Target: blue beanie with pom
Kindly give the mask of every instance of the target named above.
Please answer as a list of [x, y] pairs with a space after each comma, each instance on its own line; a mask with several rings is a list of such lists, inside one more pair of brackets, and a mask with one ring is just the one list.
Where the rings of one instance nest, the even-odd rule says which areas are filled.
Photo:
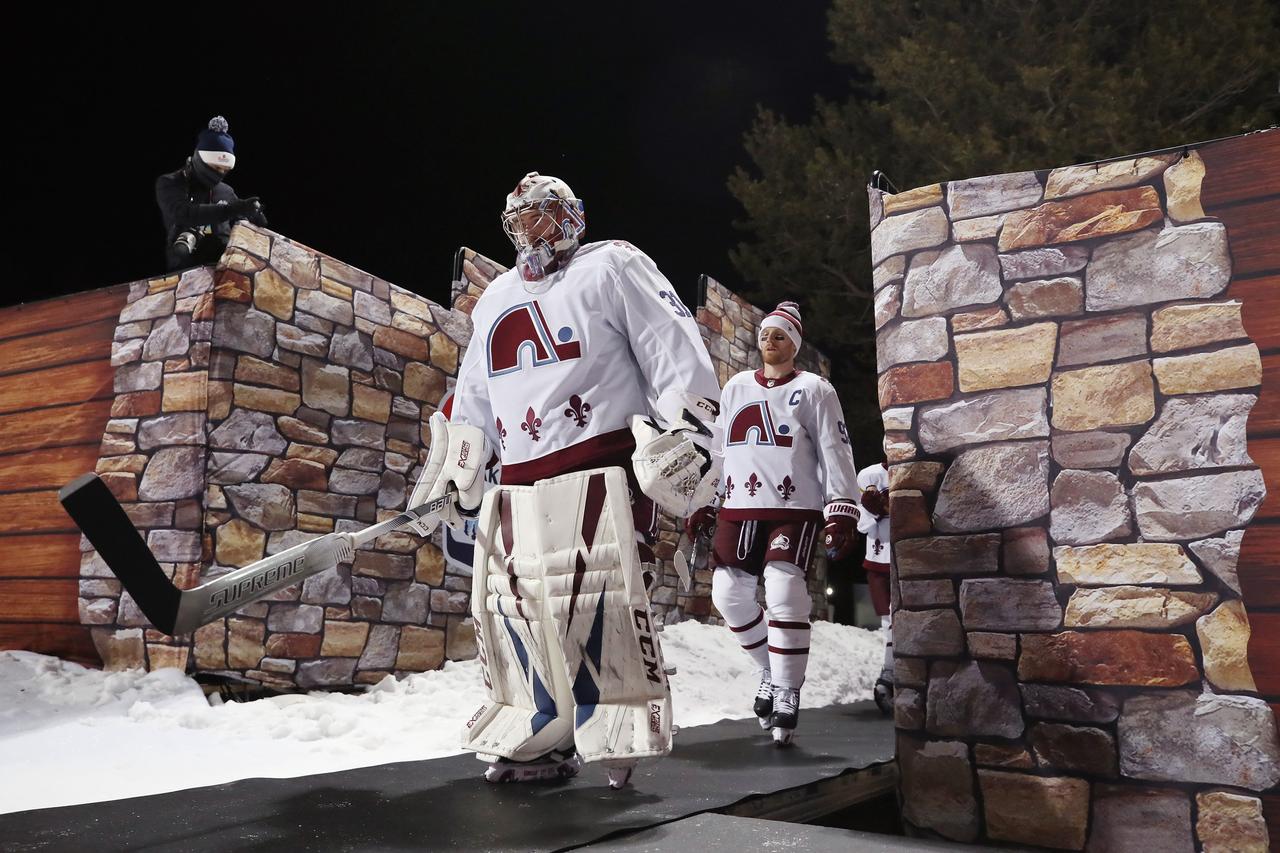
[[208, 122], [207, 128], [198, 135], [196, 146], [196, 152], [200, 159], [209, 165], [233, 168], [235, 163], [234, 141], [229, 134], [229, 125], [223, 116], [216, 116]]

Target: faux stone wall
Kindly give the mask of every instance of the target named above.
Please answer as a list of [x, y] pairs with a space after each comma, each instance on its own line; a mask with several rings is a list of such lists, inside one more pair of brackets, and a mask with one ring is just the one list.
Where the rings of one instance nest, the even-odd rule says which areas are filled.
[[[207, 384], [215, 310], [213, 270], [197, 267], [184, 273], [131, 283], [115, 332], [111, 358], [115, 391], [95, 470], [116, 496], [168, 574], [183, 588], [196, 584], [200, 572]], [[91, 627], [92, 639], [107, 669], [142, 666], [187, 668], [190, 649], [189, 638], [171, 638], [151, 628], [131, 597], [83, 538], [78, 602], [81, 623]]]
[[961, 841], [1000, 841], [1059, 849], [1266, 849], [1259, 793], [1280, 782], [1280, 748], [1271, 707], [1257, 695], [1247, 656], [1250, 629], [1235, 571], [1242, 535], [1266, 495], [1262, 473], [1247, 452], [1245, 426], [1263, 381], [1259, 350], [1244, 331], [1241, 302], [1223, 296], [1232, 277], [1231, 235], [1199, 204], [1205, 161], [1194, 149], [1094, 165], [956, 181], [891, 195], [871, 190], [879, 386], [890, 466], [897, 694], [895, 711], [905, 819], [916, 831]]
[[[117, 332], [117, 393], [99, 467], [162, 563], [185, 588], [322, 533], [358, 529], [401, 510], [424, 451], [424, 425], [457, 369], [459, 347], [470, 335], [469, 319], [272, 232], [239, 226], [218, 266], [134, 286]], [[358, 552], [354, 564], [321, 574], [198, 630], [193, 637], [169, 639], [145, 627], [145, 619], [90, 551], [82, 575], [103, 582], [81, 591], [82, 618], [95, 623], [94, 637], [106, 667], [188, 665], [195, 670], [234, 672], [272, 686], [336, 686], [375, 682], [390, 673], [425, 670], [476, 654], [469, 613], [470, 577], [449, 571], [437, 546], [403, 533], [385, 536]]]

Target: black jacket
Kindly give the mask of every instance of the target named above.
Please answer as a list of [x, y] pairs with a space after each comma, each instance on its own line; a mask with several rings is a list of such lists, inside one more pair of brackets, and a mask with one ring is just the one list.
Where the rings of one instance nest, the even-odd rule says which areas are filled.
[[[176, 261], [180, 266], [213, 262], [221, 255], [228, 241], [234, 217], [229, 203], [240, 200], [233, 188], [224, 181], [211, 188], [206, 187], [194, 177], [188, 164], [182, 168], [157, 178], [155, 186], [156, 199], [162, 216], [165, 233], [166, 258], [168, 267], [173, 269]], [[197, 237], [197, 249], [189, 256], [183, 256], [177, 262], [171, 248], [176, 237], [183, 231], [194, 231]]]

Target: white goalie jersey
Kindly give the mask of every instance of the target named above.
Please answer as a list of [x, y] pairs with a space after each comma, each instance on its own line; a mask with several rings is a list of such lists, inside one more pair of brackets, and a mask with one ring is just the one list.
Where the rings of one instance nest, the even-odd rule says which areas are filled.
[[479, 426], [500, 454], [504, 484], [530, 484], [543, 478], [604, 463], [630, 452], [634, 443], [627, 423], [633, 414], [656, 415], [656, 402], [664, 390], [680, 389], [713, 401], [719, 398], [718, 382], [692, 312], [682, 304], [674, 288], [645, 254], [622, 240], [583, 245], [564, 269], [536, 282], [525, 282], [515, 269], [502, 274], [489, 285], [472, 312], [474, 329], [456, 384], [452, 421]]
[[718, 422], [723, 432], [722, 518], [731, 519], [780, 520], [820, 512], [833, 497], [854, 498], [858, 494], [856, 470], [836, 390], [823, 377], [802, 370], [780, 379], [766, 379], [761, 371], [744, 371], [731, 378], [721, 393], [721, 409]]

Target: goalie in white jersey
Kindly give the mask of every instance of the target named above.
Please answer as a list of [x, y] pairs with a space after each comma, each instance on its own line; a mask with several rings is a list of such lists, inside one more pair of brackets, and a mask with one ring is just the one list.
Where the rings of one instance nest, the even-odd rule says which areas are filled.
[[[517, 267], [495, 278], [472, 310], [473, 332], [456, 381], [451, 418], [432, 416], [430, 454], [411, 499], [414, 505], [454, 489], [457, 506], [442, 517], [455, 527], [478, 512], [472, 603], [489, 701], [474, 714], [463, 734], [463, 744], [491, 762], [485, 777], [495, 782], [573, 775], [582, 762], [599, 761], [610, 769], [610, 785], [624, 785], [637, 759], [669, 753], [672, 704], [646, 590], [657, 504], [681, 518], [710, 499], [718, 483], [719, 461], [712, 453], [718, 383], [694, 318], [650, 259], [628, 242], [579, 243], [586, 226], [583, 204], [562, 180], [529, 172], [507, 198], [502, 223], [518, 252]], [[480, 473], [493, 454], [501, 459], [501, 485], [483, 497]]]
[[[788, 743], [798, 720], [799, 694], [808, 662], [811, 600], [805, 580], [813, 546], [820, 534], [831, 557], [842, 558], [853, 545], [858, 514], [856, 470], [839, 401], [831, 383], [817, 375], [795, 369], [794, 358], [801, 344], [802, 324], [796, 303], [784, 302], [762, 320], [757, 342], [765, 365], [761, 370], [737, 373], [722, 390], [720, 419], [724, 460], [721, 509], [701, 508], [685, 525], [692, 538], [715, 517], [712, 598], [731, 630], [762, 673], [754, 710], [763, 728], [771, 728], [775, 742]], [[768, 614], [756, 602], [759, 578], [763, 577]]]

